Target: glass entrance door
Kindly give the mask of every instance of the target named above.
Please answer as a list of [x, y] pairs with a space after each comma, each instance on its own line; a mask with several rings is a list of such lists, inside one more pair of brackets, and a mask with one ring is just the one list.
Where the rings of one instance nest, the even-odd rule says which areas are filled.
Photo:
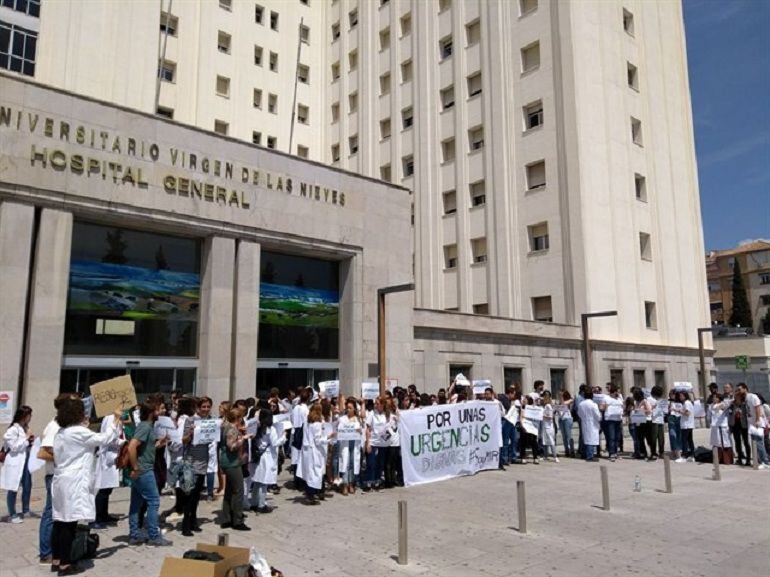
[[328, 380], [334, 380], [338, 378], [338, 369], [318, 368], [260, 368], [257, 372], [257, 389], [256, 393], [259, 398], [266, 398], [271, 388], [278, 388], [281, 398], [290, 390], [308, 386], [316, 387], [317, 383]]

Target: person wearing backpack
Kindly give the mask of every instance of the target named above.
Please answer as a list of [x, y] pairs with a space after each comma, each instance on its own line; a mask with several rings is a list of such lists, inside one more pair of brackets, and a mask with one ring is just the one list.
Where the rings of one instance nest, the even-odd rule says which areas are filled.
[[254, 512], [266, 514], [273, 510], [266, 505], [267, 488], [277, 482], [278, 466], [278, 449], [286, 442], [286, 436], [280, 423], [280, 434], [273, 424], [273, 413], [267, 409], [261, 409], [258, 414], [259, 424], [255, 437], [251, 443], [251, 461], [250, 465], [252, 484], [250, 508]]

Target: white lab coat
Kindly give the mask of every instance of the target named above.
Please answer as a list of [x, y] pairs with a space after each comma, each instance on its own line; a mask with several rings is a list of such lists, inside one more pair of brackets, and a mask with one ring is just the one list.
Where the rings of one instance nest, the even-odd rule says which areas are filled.
[[54, 520], [63, 522], [84, 521], [93, 521], [95, 517], [95, 499], [94, 472], [95, 450], [103, 445], [108, 445], [117, 441], [119, 429], [113, 420], [102, 433], [94, 433], [84, 426], [78, 425], [60, 429], [54, 441], [54, 475], [51, 489]]
[[711, 447], [732, 448], [731, 433], [728, 420], [728, 410], [723, 410], [721, 404], [707, 406], [711, 413], [710, 442]]
[[278, 434], [275, 427], [270, 427], [258, 440], [253, 438], [252, 443], [259, 443], [258, 448], [264, 450], [259, 460], [259, 463], [251, 466], [252, 473], [251, 478], [252, 482], [267, 485], [273, 485], [277, 483], [278, 463], [278, 448], [285, 443], [286, 439], [285, 434]]
[[328, 436], [324, 433], [323, 426], [324, 422], [307, 423], [306, 421], [303, 432], [303, 440], [300, 463], [299, 475], [306, 483], [311, 488], [320, 490], [322, 487], [322, 481], [326, 468], [326, 464], [328, 445]]
[[[353, 458], [353, 467], [354, 475], [360, 474], [361, 450], [361, 438], [359, 435], [359, 440], [353, 441], [353, 452], [350, 451], [350, 441], [339, 441], [339, 448], [338, 457], [339, 471], [342, 476], [347, 472], [349, 465], [349, 459]], [[354, 421], [358, 423], [357, 430], [363, 431], [360, 418], [351, 419], [346, 415], [342, 415], [339, 419], [339, 426]]]
[[28, 452], [30, 445], [27, 438], [27, 434], [19, 423], [14, 423], [5, 433], [3, 437], [4, 445], [7, 452], [4, 464], [0, 470], [0, 488], [7, 491], [18, 491], [22, 477]]
[[[292, 408], [291, 419], [293, 430], [291, 434], [293, 440], [293, 435], [295, 430], [305, 425], [309, 410], [308, 406], [305, 404], [298, 404]], [[298, 471], [301, 467], [301, 459], [302, 451], [297, 449], [292, 444], [291, 451], [291, 463], [296, 466]]]
[[[97, 453], [97, 460], [94, 477], [96, 490], [103, 489], [116, 488], [120, 486], [120, 473], [115, 464], [120, 449], [125, 440], [118, 437], [111, 443], [99, 446]], [[111, 414], [103, 418], [100, 431], [104, 433], [108, 431], [114, 418]]]
[[601, 414], [596, 403], [590, 399], [586, 399], [581, 402], [578, 408], [578, 414], [583, 437], [583, 441], [585, 445], [595, 446], [599, 446], [599, 437], [601, 418]]
[[[543, 445], [551, 446], [555, 446], [556, 442], [554, 420], [554, 412], [553, 405], [549, 403], [549, 404], [543, 406], [544, 410], [544, 416], [542, 429], [543, 435], [542, 441]], [[546, 417], [550, 417], [550, 420], [546, 420]]]

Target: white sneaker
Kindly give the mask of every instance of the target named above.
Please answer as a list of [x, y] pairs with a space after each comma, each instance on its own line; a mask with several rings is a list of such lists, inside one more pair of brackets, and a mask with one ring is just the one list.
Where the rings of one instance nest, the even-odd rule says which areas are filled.
[[9, 522], [13, 524], [19, 524], [23, 523], [23, 518], [19, 516], [13, 516], [15, 517], [11, 517]]
[[183, 516], [178, 513], [174, 512], [173, 512], [167, 516], [166, 519], [167, 522], [173, 522], [182, 520]]
[[681, 457], [680, 457], [673, 461], [677, 463], [683, 463], [688, 461], [685, 458]]
[[766, 470], [770, 469], [770, 465], [768, 465], [763, 463], [758, 465], [758, 469], [762, 470]]
[[688, 457], [686, 460], [686, 462], [694, 462], [694, 458], [692, 457]]
[[555, 457], [554, 460], [555, 463], [559, 463], [560, 462], [558, 457]]

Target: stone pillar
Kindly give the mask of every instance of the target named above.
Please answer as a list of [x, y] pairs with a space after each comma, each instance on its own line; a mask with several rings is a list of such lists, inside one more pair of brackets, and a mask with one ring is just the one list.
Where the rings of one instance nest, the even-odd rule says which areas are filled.
[[216, 403], [231, 398], [230, 382], [231, 372], [234, 270], [235, 262], [235, 239], [214, 236], [206, 239], [203, 250], [201, 300], [199, 339], [199, 365], [197, 383], [197, 394], [207, 394]]
[[[364, 353], [364, 308], [362, 255], [357, 255], [340, 263], [339, 342], [340, 372], [339, 370], [340, 392], [344, 395], [360, 395], [360, 384], [367, 373], [365, 365], [366, 361]], [[369, 335], [371, 359], [376, 362], [376, 289], [373, 289], [370, 298], [374, 306], [375, 315], [369, 324], [372, 328], [371, 335]]]
[[0, 208], [0, 284], [0, 388], [15, 391], [15, 403], [19, 402], [19, 386], [21, 373], [25, 315], [27, 310], [28, 286], [30, 274], [30, 257], [32, 248], [34, 217], [34, 206], [2, 201]]
[[256, 382], [259, 318], [259, 300], [260, 266], [261, 246], [257, 243], [246, 241], [238, 241], [235, 260], [235, 298], [233, 326], [233, 337], [232, 381], [234, 389], [233, 398], [250, 397], [256, 395]]
[[72, 213], [53, 209], [42, 209], [36, 245], [27, 339], [27, 353], [24, 380], [24, 403], [31, 406], [35, 412], [34, 421], [36, 429], [42, 428], [53, 415], [53, 399], [59, 393], [69, 277], [73, 221]]

